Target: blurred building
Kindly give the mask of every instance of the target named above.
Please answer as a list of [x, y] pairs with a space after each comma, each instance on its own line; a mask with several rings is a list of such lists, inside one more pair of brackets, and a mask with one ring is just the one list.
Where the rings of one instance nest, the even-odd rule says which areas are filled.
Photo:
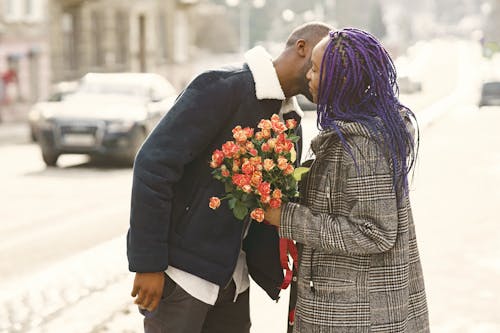
[[23, 102], [32, 102], [46, 95], [50, 80], [48, 34], [46, 0], [2, 0], [0, 4], [0, 95], [1, 103], [5, 105]]
[[191, 8], [199, 1], [195, 0], [50, 0], [50, 37], [53, 81], [70, 80], [76, 79], [88, 72], [119, 72], [123, 71], [140, 72], [155, 72], [165, 75], [174, 85], [181, 86], [186, 79], [182, 77], [182, 65], [190, 60], [191, 54], [190, 48], [193, 38], [191, 28]]

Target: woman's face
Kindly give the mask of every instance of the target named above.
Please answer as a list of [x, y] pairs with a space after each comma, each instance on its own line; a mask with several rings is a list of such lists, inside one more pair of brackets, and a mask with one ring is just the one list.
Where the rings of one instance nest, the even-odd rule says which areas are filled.
[[309, 89], [312, 95], [314, 103], [318, 103], [318, 93], [320, 81], [320, 69], [322, 60], [325, 50], [330, 38], [326, 37], [315, 46], [312, 52], [311, 63], [312, 61], [312, 66], [307, 73], [306, 77], [309, 82]]

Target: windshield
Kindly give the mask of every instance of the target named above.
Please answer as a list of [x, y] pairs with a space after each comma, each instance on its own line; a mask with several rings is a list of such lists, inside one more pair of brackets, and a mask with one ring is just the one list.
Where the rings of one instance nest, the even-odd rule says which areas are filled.
[[149, 90], [145, 86], [134, 84], [122, 83], [112, 82], [114, 83], [100, 82], [84, 82], [79, 89], [78, 92], [82, 93], [91, 94], [118, 95], [122, 95], [138, 97], [146, 98], [149, 97]]

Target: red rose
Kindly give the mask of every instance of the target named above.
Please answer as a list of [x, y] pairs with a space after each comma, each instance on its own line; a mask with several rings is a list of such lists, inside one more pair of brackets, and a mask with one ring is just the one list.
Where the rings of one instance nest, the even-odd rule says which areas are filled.
[[270, 183], [266, 182], [262, 182], [259, 186], [258, 189], [258, 193], [259, 191], [260, 195], [266, 196], [270, 195], [271, 191], [271, 187]]
[[222, 151], [227, 158], [231, 158], [235, 157], [238, 153], [240, 149], [241, 148], [232, 141], [227, 141], [226, 143], [222, 145]]
[[294, 119], [289, 119], [286, 121], [286, 125], [288, 129], [293, 129], [297, 127], [297, 121]]

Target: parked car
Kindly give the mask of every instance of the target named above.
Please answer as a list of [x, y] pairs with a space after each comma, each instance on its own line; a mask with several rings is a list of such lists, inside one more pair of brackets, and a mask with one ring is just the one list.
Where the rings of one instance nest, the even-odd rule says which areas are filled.
[[500, 81], [493, 81], [489, 82], [483, 83], [481, 91], [481, 98], [479, 104], [480, 108], [482, 106], [500, 106]]
[[60, 155], [65, 154], [87, 154], [93, 157], [120, 159], [132, 164], [137, 151], [146, 137], [165, 113], [170, 109], [174, 102], [177, 94], [172, 85], [160, 75], [147, 73], [90, 73], [81, 78], [79, 87], [75, 93], [66, 97], [63, 101], [43, 110], [38, 124], [39, 128], [38, 139], [44, 162], [49, 166], [55, 166]]
[[51, 90], [49, 98], [45, 101], [39, 102], [33, 105], [30, 110], [28, 116], [28, 120], [30, 131], [30, 137], [33, 142], [37, 141], [38, 125], [41, 114], [45, 108], [50, 108], [53, 103], [59, 103], [68, 95], [75, 92], [78, 86], [78, 81], [64, 81], [54, 85]]
[[406, 94], [410, 94], [417, 93], [422, 91], [422, 85], [420, 82], [412, 80], [410, 77], [406, 76], [402, 76], [397, 79], [397, 81], [399, 88], [400, 93]]

